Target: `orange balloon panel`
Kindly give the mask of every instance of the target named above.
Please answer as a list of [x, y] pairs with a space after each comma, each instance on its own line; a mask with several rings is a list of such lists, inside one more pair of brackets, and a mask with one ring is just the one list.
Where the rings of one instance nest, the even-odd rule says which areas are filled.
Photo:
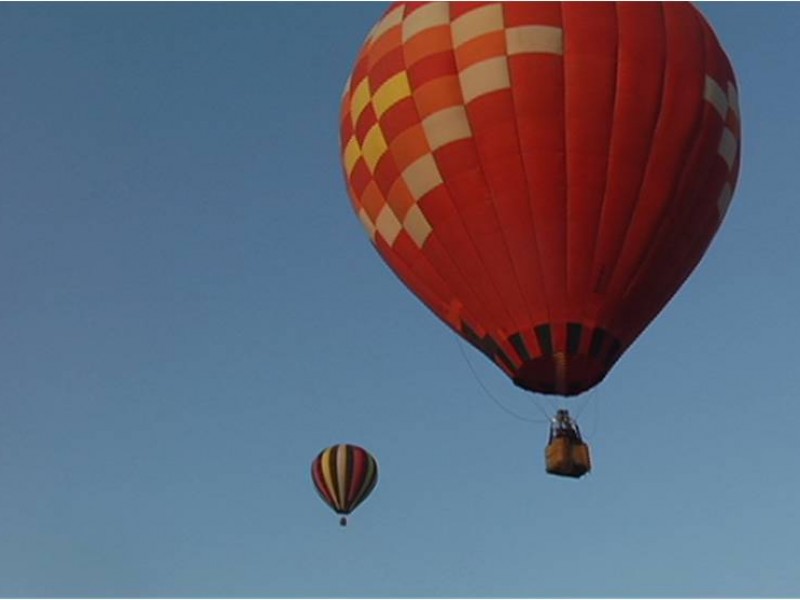
[[595, 386], [669, 300], [698, 263], [717, 230], [732, 196], [739, 168], [740, 130], [736, 85], [731, 66], [709, 25], [695, 8], [686, 3], [457, 3], [395, 3], [369, 34], [346, 87], [341, 112], [341, 140], [344, 170], [353, 207], [380, 254], [401, 280], [447, 324], [484, 353], [524, 389], [572, 396]]

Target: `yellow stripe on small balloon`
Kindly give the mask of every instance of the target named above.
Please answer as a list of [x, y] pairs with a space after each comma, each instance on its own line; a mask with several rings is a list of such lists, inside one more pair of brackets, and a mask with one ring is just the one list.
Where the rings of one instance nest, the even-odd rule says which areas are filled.
[[341, 508], [334, 484], [334, 476], [330, 465], [331, 453], [335, 450], [332, 448], [328, 448], [323, 453], [320, 459], [320, 463], [324, 482], [327, 489], [332, 497], [334, 506], [337, 509]]
[[338, 490], [337, 496], [339, 500], [340, 508], [344, 508], [347, 501], [347, 489], [349, 481], [349, 476], [347, 460], [347, 446], [343, 444], [337, 447], [336, 462]]

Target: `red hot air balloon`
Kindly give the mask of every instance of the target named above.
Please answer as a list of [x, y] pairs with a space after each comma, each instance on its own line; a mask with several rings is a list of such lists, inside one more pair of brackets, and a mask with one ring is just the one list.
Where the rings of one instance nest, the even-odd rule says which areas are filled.
[[[377, 483], [378, 475], [378, 467], [375, 458], [363, 448], [348, 444], [339, 444], [323, 450], [312, 463], [311, 472], [313, 482], [322, 500], [332, 508], [337, 514], [348, 515], [369, 496]], [[347, 524], [346, 516], [341, 516], [340, 523], [343, 527]]]
[[735, 79], [730, 63], [708, 23], [691, 4], [676, 2], [512, 2], [394, 3], [367, 37], [346, 87], [341, 110], [341, 144], [346, 181], [354, 209], [381, 256], [402, 281], [444, 322], [488, 357], [522, 389], [549, 394], [576, 395], [596, 385], [671, 298], [700, 261], [725, 215], [736, 183], [740, 156], [740, 117]]
[[596, 385], [670, 299], [700, 261], [728, 208], [739, 171], [740, 129], [736, 84], [730, 63], [706, 20], [692, 5], [678, 2], [513, 2], [394, 3], [367, 37], [346, 87], [341, 111], [341, 143], [345, 176], [353, 207], [381, 256], [402, 281], [444, 322], [488, 357], [522, 389], [549, 394], [576, 395]]

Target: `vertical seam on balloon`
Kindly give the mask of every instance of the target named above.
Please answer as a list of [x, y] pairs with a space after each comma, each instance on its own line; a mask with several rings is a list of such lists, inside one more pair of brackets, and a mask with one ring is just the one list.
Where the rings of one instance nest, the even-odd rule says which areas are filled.
[[369, 466], [370, 460], [366, 453], [362, 452], [362, 457], [364, 461], [364, 467], [361, 473], [360, 479], [355, 487], [354, 494], [350, 501], [351, 510], [355, 509], [363, 498], [363, 492], [369, 478]]
[[[536, 229], [536, 223], [532, 203], [533, 192], [531, 188], [531, 184], [522, 151], [522, 141], [520, 136], [519, 115], [516, 109], [513, 75], [510, 66], [510, 56], [508, 52], [508, 43], [506, 40], [506, 59], [510, 84], [510, 96], [515, 118], [515, 129], [519, 151], [519, 158], [523, 176], [525, 180], [526, 202], [531, 224], [531, 235], [533, 242], [533, 247], [540, 278], [539, 282], [543, 289], [542, 298], [544, 302], [544, 307], [549, 321], [550, 315], [550, 303], [547, 291], [547, 282], [544, 274]], [[529, 324], [527, 329], [531, 331], [536, 324], [531, 313], [531, 303], [526, 298], [520, 285], [520, 294], [524, 301]], [[501, 4], [503, 13], [503, 21], [504, 29], [508, 30], [505, 4]], [[520, 354], [520, 358], [525, 362], [526, 357]], [[516, 276], [516, 267], [513, 268]], [[519, 280], [517, 276], [517, 282], [519, 287]]]
[[[676, 212], [674, 209], [667, 219], [662, 219], [657, 226], [652, 239], [655, 243], [651, 244], [643, 259], [632, 273], [627, 285], [620, 296], [624, 299], [646, 271], [645, 266], [649, 264], [660, 244], [663, 232], [669, 228], [675, 219]], [[682, 187], [684, 180], [702, 141], [705, 121], [709, 110], [714, 110], [704, 105], [696, 122], [691, 137], [692, 141], [686, 154], [688, 159], [683, 162], [679, 173], [675, 176], [673, 188], [676, 194]], [[692, 16], [698, 25], [703, 37], [702, 49], [703, 55], [702, 61], [704, 74], [708, 68], [705, 38], [705, 31], [697, 19], [697, 11], [692, 7]], [[658, 297], [664, 296], [664, 290], [659, 290]], [[637, 328], [641, 329], [640, 324], [636, 321]], [[630, 344], [630, 339], [625, 341]], [[666, 29], [666, 18], [664, 23]]]
[[619, 5], [614, 2], [614, 7], [616, 39], [616, 58], [614, 68], [615, 69], [614, 98], [612, 105], [611, 121], [606, 152], [606, 170], [603, 194], [596, 224], [593, 247], [590, 259], [589, 278], [587, 291], [587, 299], [583, 304], [581, 315], [581, 322], [585, 323], [588, 315], [588, 311], [592, 303], [587, 300], [594, 293], [595, 285], [591, 278], [595, 270], [595, 265], [597, 258], [598, 243], [609, 190], [611, 159], [611, 154], [613, 147], [614, 134], [616, 130], [617, 106], [619, 100], [620, 66], [621, 55]]
[[[636, 202], [630, 214], [623, 237], [607, 278], [609, 285], [613, 282], [621, 256], [624, 254], [627, 242], [641, 202], [641, 192], [647, 180], [647, 175], [653, 155], [654, 142], [663, 118], [663, 110], [666, 91], [667, 67], [667, 61], [669, 54], [669, 39], [667, 33], [667, 24], [663, 5], [659, 4], [663, 31], [664, 49], [664, 61], [662, 70], [661, 89], [657, 114], [648, 147], [648, 156], [643, 168], [643, 175], [639, 183]], [[609, 332], [619, 337], [619, 332], [614, 331], [615, 327]], [[604, 314], [603, 321], [609, 321], [608, 316]], [[628, 341], [624, 340], [622, 344], [627, 345]]]
[[[661, 110], [666, 92], [666, 79], [668, 70], [669, 48], [670, 47], [665, 7], [660, 4], [664, 32], [665, 50], [664, 76], [662, 80], [662, 88], [661, 105], [659, 109], [659, 118], [656, 123], [650, 148], [650, 154], [645, 169], [645, 175], [640, 186], [639, 193], [644, 184], [652, 155], [653, 144], [661, 116]], [[619, 298], [623, 302], [642, 270], [642, 266], [648, 263], [653, 254], [654, 246], [652, 243], [644, 252], [638, 265], [633, 270], [626, 284], [621, 288]], [[685, 156], [690, 156], [694, 153], [698, 139], [698, 134], [702, 120], [702, 116], [694, 126], [688, 151]], [[639, 203], [638, 201], [631, 216], [623, 243], [620, 249], [620, 255], [624, 252], [631, 226], [635, 219]], [[680, 181], [690, 161], [684, 160], [673, 191], [673, 198], [679, 186]], [[663, 229], [665, 220], [661, 218], [654, 230], [651, 240], [656, 240]], [[623, 344], [630, 344], [633, 339], [624, 339]], [[626, 337], [632, 335], [626, 331]], [[664, 210], [660, 216], [664, 217]], [[705, 57], [703, 63], [705, 64]]]
[[[514, 116], [513, 120], [517, 143], [519, 162], [526, 185], [527, 208], [531, 217], [531, 230], [537, 263], [541, 274], [541, 265], [531, 203], [531, 195], [530, 184], [522, 155], [522, 145], [519, 133], [519, 125], [514, 96], [514, 90], [510, 65], [510, 58], [506, 41], [505, 53], [504, 57], [509, 79], [509, 96]], [[534, 323], [531, 312], [531, 301], [527, 298], [520, 281], [519, 269], [507, 242], [503, 236], [510, 263], [524, 311], [527, 316], [528, 328], [532, 328]], [[504, 4], [500, 2], [504, 33], [507, 29], [507, 20]], [[549, 313], [549, 308], [546, 295], [544, 293], [545, 306]], [[526, 329], [521, 327], [517, 323], [517, 331], [522, 331]], [[516, 332], [507, 332], [509, 335]], [[524, 363], [524, 357], [520, 356]]]
[[[562, 77], [561, 81], [562, 89], [563, 123], [562, 136], [563, 134], [564, 188], [562, 203], [564, 212], [563, 231], [564, 246], [563, 251], [564, 264], [563, 297], [565, 303], [569, 304], [569, 257], [568, 253], [569, 245], [569, 203], [570, 191], [568, 134], [567, 129], [568, 125], [567, 82], [567, 63], [569, 35], [567, 29], [567, 21], [564, 10], [564, 5], [559, 2], [559, 9], [563, 39]], [[549, 318], [551, 326], [554, 315], [550, 313]]]
[[[669, 298], [677, 292], [680, 286], [674, 287], [674, 281], [685, 281], [699, 262], [692, 265], [670, 270], [667, 277], [659, 278], [660, 285], [655, 286], [655, 298]], [[706, 129], [703, 125], [713, 110], [708, 105], [704, 107], [697, 125], [689, 156], [696, 154], [698, 146], [701, 142]], [[675, 260], [673, 264], [680, 264], [695, 253], [698, 242], [702, 240], [702, 229], [698, 229], [697, 233], [682, 246], [681, 257], [685, 260]], [[692, 15], [702, 35], [703, 67], [705, 74], [709, 72], [707, 45], [708, 41], [706, 29], [698, 18], [698, 13], [693, 10]], [[624, 295], [636, 284], [645, 271], [644, 266], [649, 263], [658, 248], [654, 246], [634, 272], [626, 289]], [[656, 231], [653, 239], [657, 242], [661, 241], [662, 232], [670, 228], [676, 219], [674, 211], [668, 219], [662, 221]], [[688, 165], [693, 162], [687, 159], [684, 163], [677, 181], [676, 192], [684, 187]], [[655, 308], [655, 314], [666, 304], [656, 300], [651, 306], [647, 306], [647, 312], [643, 313], [639, 320], [646, 319], [646, 315], [650, 315]], [[687, 218], [697, 214], [703, 204], [690, 202], [689, 207], [685, 212]], [[712, 168], [714, 159], [709, 159], [708, 169]], [[675, 287], [674, 293], [670, 294], [669, 288]], [[708, 244], [713, 240], [713, 235]]]
[[[484, 309], [488, 308], [487, 314], [491, 315], [488, 323], [479, 323], [488, 330], [495, 330], [499, 328], [498, 318], [504, 312], [509, 323], [514, 321], [507, 307], [502, 302], [498, 303], [497, 310], [492, 309], [492, 303], [485, 298], [485, 294], [477, 293], [475, 287], [470, 284], [470, 280], [464, 273], [458, 263], [453, 258], [446, 246], [442, 245], [442, 249], [467, 285]], [[452, 191], [445, 179], [440, 185], [446, 187], [448, 199], [465, 236], [470, 242], [474, 253], [479, 259], [480, 266], [484, 273], [485, 279], [490, 285], [491, 290], [499, 300], [503, 298], [478, 246], [472, 237], [469, 229], [466, 225], [461, 214], [454, 201]], [[455, 51], [452, 28], [452, 13], [450, 13], [448, 28], [451, 40], [451, 51], [455, 63]], [[421, 123], [421, 113], [416, 96], [412, 93], [411, 97], [419, 120]], [[433, 271], [438, 272], [434, 265], [429, 262]], [[468, 113], [465, 109], [465, 117], [469, 123]], [[439, 277], [446, 283], [440, 272]], [[404, 10], [403, 21], [407, 14]], [[463, 102], [463, 90], [460, 90], [462, 97]], [[435, 227], [432, 233], [436, 234]], [[458, 330], [459, 335], [464, 335]], [[451, 10], [449, 4], [447, 10]], [[405, 54], [403, 58], [405, 66]], [[466, 105], [462, 105], [466, 110]]]
[[351, 510], [354, 510], [366, 498], [374, 487], [377, 480], [377, 463], [371, 456], [367, 455], [367, 468], [364, 474], [364, 478], [358, 491], [351, 504]]
[[[361, 464], [364, 459], [363, 455], [364, 451], [358, 447], [353, 447], [350, 456], [349, 468], [350, 474], [350, 479], [347, 491], [347, 502], [351, 507], [356, 495], [357, 489], [364, 477], [364, 466]], [[356, 472], [356, 463], [359, 463], [360, 469]]]
[[324, 451], [318, 455], [316, 460], [312, 464], [311, 471], [312, 479], [315, 484], [315, 488], [319, 496], [326, 504], [332, 508], [335, 508], [334, 504], [334, 500], [330, 494], [323, 474], [321, 468], [321, 462]]
[[346, 493], [348, 480], [347, 461], [348, 446], [344, 444], [340, 444], [337, 448], [336, 457], [337, 487], [337, 495], [339, 499], [340, 507], [343, 512], [347, 512]]
[[[431, 272], [435, 273], [442, 288], [448, 293], [450, 297], [441, 297], [434, 290], [423, 278], [418, 278], [421, 283], [426, 284], [425, 287], [431, 290], [431, 296], [440, 302], [443, 312], [440, 316], [448, 325], [453, 326], [446, 320], [447, 312], [451, 305], [451, 300], [457, 297], [448, 281], [429, 259], [420, 246], [413, 263], [407, 260], [400, 254], [394, 251], [393, 244], [387, 244], [391, 253], [391, 258], [398, 263], [403, 264], [410, 273], [415, 274], [414, 265], [422, 262], [426, 262]], [[403, 3], [400, 23], [401, 31], [407, 15], [407, 5]], [[368, 73], [372, 66], [371, 57], [367, 51], [366, 57], [368, 62]], [[409, 68], [405, 60], [405, 56], [403, 52], [403, 70], [407, 73]], [[395, 157], [390, 146], [387, 152], [389, 158], [394, 161]], [[418, 124], [422, 122], [419, 116], [419, 110], [415, 110]], [[469, 279], [462, 274], [462, 278], [468, 286]], [[413, 93], [409, 96], [417, 109]], [[420, 198], [415, 198], [415, 205], [419, 207]], [[451, 264], [456, 265], [448, 253]], [[431, 310], [438, 315], [434, 307], [430, 306]], [[412, 287], [411, 292], [417, 295]], [[387, 262], [391, 269], [391, 263]], [[402, 50], [402, 41], [400, 46]], [[403, 277], [399, 278], [404, 281]]]
[[[524, 301], [524, 297], [522, 293], [516, 266], [505, 236], [501, 235], [503, 248], [515, 280], [519, 297]], [[477, 148], [477, 144], [474, 138], [474, 129], [473, 124], [470, 118], [469, 110], [465, 110], [465, 118], [469, 124], [473, 134], [471, 142], [475, 148], [476, 155], [478, 159], [478, 164], [485, 183], [490, 192], [492, 192], [481, 157], [481, 155]], [[509, 311], [507, 305], [502, 305], [509, 317], [509, 322], [515, 330], [523, 330], [519, 322], [515, 319], [513, 314]], [[500, 220], [494, 200], [493, 196], [490, 205], [498, 227], [498, 230], [502, 232], [500, 225]], [[491, 271], [487, 270], [498, 297], [502, 300], [504, 294], [501, 294], [497, 284], [491, 276]], [[453, 37], [452, 16], [451, 21], [450, 32], [453, 43], [453, 53], [457, 68], [459, 69], [455, 51], [455, 41]], [[459, 85], [463, 98], [465, 93], [459, 76]], [[480, 257], [481, 254], [473, 241], [477, 253]], [[503, 10], [501, 12], [505, 25], [505, 15]], [[516, 331], [504, 332], [508, 335]], [[465, 101], [465, 109], [468, 107]], [[501, 341], [507, 342], [505, 338]], [[503, 3], [499, 3], [501, 7]]]
[[378, 467], [377, 460], [373, 458], [370, 458], [370, 462], [371, 468], [369, 480], [365, 486], [361, 499], [359, 500], [359, 504], [365, 500], [372, 492], [376, 486], [378, 481], [379, 471]]
[[331, 497], [334, 509], [338, 512], [340, 504], [337, 496], [336, 473], [334, 468], [335, 466], [335, 457], [336, 447], [325, 449], [322, 461], [324, 466], [323, 469], [323, 474], [325, 478], [326, 487]]
[[[478, 307], [472, 307], [482, 313], [481, 308], [485, 309], [491, 306], [491, 302], [487, 302], [485, 295], [479, 292], [480, 288], [472, 285], [470, 279], [464, 272], [461, 267], [451, 254], [448, 248], [442, 243], [441, 249], [457, 272], [466, 289], [470, 291], [478, 303]], [[453, 200], [452, 194], [445, 180], [441, 184], [447, 191], [447, 197], [452, 209], [452, 213], [457, 216], [465, 236], [471, 243], [476, 255], [481, 259], [481, 267], [486, 275], [487, 281], [491, 282], [496, 296], [502, 298], [492, 281], [488, 268], [484, 265], [482, 257], [470, 235]], [[444, 286], [450, 292], [451, 298], [442, 298], [442, 304], [448, 309], [452, 308], [450, 300], [459, 298], [447, 280], [420, 248], [420, 260], [426, 261], [432, 272], [436, 273]], [[414, 106], [418, 123], [422, 123], [421, 114], [416, 95], [412, 92], [410, 98]], [[447, 313], [440, 316], [450, 326], [461, 335], [456, 323], [450, 323], [447, 319]], [[401, 24], [407, 19], [407, 5], [404, 5]], [[402, 260], [398, 254], [393, 254], [395, 259], [408, 265], [407, 261]], [[496, 318], [495, 310], [485, 311], [492, 316], [493, 322]], [[403, 53], [403, 64], [406, 71], [408, 67], [406, 63], [405, 53]], [[435, 226], [431, 234], [438, 236]], [[431, 152], [431, 158], [435, 161], [434, 156]]]
[[344, 460], [344, 480], [342, 501], [344, 510], [349, 513], [350, 497], [350, 492], [354, 479], [354, 456], [355, 449], [349, 444], [344, 446], [345, 459]]
[[337, 445], [328, 451], [328, 468], [331, 478], [331, 492], [336, 502], [336, 511], [338, 512], [342, 510], [342, 500], [339, 494], [339, 470], [337, 458], [339, 451], [339, 446]]
[[353, 496], [350, 501], [350, 506], [352, 510], [356, 508], [360, 502], [366, 483], [367, 485], [369, 472], [368, 471], [368, 465], [363, 475]]
[[378, 466], [377, 462], [374, 458], [370, 458], [370, 464], [371, 468], [369, 474], [369, 478], [366, 482], [359, 501], [359, 504], [365, 500], [369, 496], [376, 485], [378, 480]]
[[[449, 292], [450, 298], [439, 298], [439, 294], [434, 293], [430, 285], [425, 286], [431, 290], [433, 298], [438, 299], [445, 310], [441, 317], [450, 327], [456, 327], [451, 323], [446, 320], [447, 314], [447, 310], [451, 308], [451, 300], [458, 297], [449, 282], [429, 259], [420, 246], [416, 261], [425, 261], [430, 268], [431, 272], [436, 274], [443, 288]], [[442, 244], [442, 248], [449, 258], [451, 263], [458, 271], [464, 283], [472, 292], [481, 304], [485, 303], [470, 284], [469, 280], [447, 250]], [[416, 275], [412, 263], [406, 260], [399, 253], [395, 252], [392, 244], [387, 241], [391, 254], [393, 260], [405, 266], [409, 272]], [[367, 63], [367, 73], [366, 77], [368, 78], [373, 66], [372, 57], [369, 51], [369, 47], [364, 47], [361, 52], [364, 53]], [[407, 5], [403, 3], [402, 8], [400, 27], [402, 27], [407, 15]], [[417, 115], [417, 119], [421, 124], [420, 114], [413, 92], [410, 97], [415, 107]], [[406, 73], [408, 66], [405, 61], [405, 55], [403, 55], [403, 66]], [[393, 161], [395, 159], [390, 150], [389, 154]], [[420, 199], [415, 199], [417, 206]], [[423, 278], [418, 278], [424, 283], [426, 283]], [[390, 8], [387, 12], [393, 9]]]

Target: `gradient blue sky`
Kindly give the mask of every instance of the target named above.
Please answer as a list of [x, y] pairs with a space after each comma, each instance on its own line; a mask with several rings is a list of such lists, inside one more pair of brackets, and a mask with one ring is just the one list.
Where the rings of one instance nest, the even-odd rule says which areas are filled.
[[[701, 5], [733, 60], [739, 80], [744, 132], [742, 176], [728, 218], [707, 256], [690, 281], [602, 384], [575, 405], [594, 452], [595, 471], [580, 482], [549, 477], [542, 468], [547, 429], [535, 404], [471, 347], [461, 348], [487, 389], [510, 409], [540, 422], [517, 420], [496, 406], [477, 383], [452, 334], [406, 291], [378, 258], [350, 209], [338, 162], [339, 97], [359, 45], [387, 4], [90, 4], [0, 4], [0, 555], [0, 596], [531, 597], [800, 596], [797, 542], [800, 537], [798, 306], [800, 302], [798, 167], [800, 128], [798, 4], [714, 3]], [[343, 440], [361, 444], [373, 450], [382, 467], [379, 487], [343, 530], [311, 488], [308, 465], [320, 448]]]

